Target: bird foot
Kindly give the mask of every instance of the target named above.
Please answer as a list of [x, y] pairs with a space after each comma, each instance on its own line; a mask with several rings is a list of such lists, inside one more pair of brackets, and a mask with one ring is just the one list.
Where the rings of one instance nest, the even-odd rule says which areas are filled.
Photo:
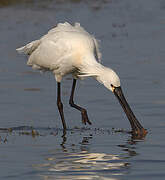
[[87, 113], [87, 112], [84, 108], [81, 112], [82, 118], [82, 123], [86, 125], [87, 122], [90, 126], [92, 124], [89, 120]]

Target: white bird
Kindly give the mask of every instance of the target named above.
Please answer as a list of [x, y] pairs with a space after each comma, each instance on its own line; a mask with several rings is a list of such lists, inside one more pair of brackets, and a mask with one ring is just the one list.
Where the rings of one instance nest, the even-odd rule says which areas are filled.
[[20, 48], [16, 49], [19, 53], [23, 53], [29, 56], [27, 64], [28, 66], [32, 66], [33, 69], [52, 71], [54, 75], [57, 82], [57, 104], [58, 108], [61, 118], [64, 130], [66, 130], [66, 125], [64, 117], [63, 109], [63, 105], [61, 101], [61, 80], [65, 75], [72, 74], [73, 78], [73, 83], [70, 97], [69, 104], [80, 111], [82, 116], [82, 121], [85, 125], [86, 123], [91, 124], [91, 122], [89, 121], [86, 109], [79, 106], [74, 103], [74, 93], [77, 79], [81, 79], [84, 77], [92, 77], [98, 81], [111, 91], [113, 92], [118, 99], [126, 114], [130, 122], [132, 129], [132, 133], [135, 135], [143, 135], [147, 134], [147, 130], [143, 128], [131, 110], [122, 92], [120, 85], [120, 80], [117, 74], [111, 69], [104, 66], [100, 63], [101, 55], [98, 44], [97, 40], [91, 35], [82, 27], [77, 23], [73, 26], [66, 22], [64, 23], [60, 23], [55, 27], [49, 31], [46, 35], [42, 36], [39, 40], [35, 40]]

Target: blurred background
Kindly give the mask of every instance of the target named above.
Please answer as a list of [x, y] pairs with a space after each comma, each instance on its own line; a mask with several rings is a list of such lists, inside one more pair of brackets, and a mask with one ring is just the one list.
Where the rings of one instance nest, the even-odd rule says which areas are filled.
[[[0, 0], [0, 124], [0, 138], [1, 142], [0, 159], [0, 179], [7, 179], [111, 179], [164, 179], [164, 167], [165, 163], [164, 150], [165, 145], [164, 140], [165, 125], [164, 118], [165, 97], [164, 93], [165, 85], [164, 79], [165, 75], [165, 1], [161, 0], [93, 0], [89, 1], [85, 0]], [[79, 82], [75, 94], [75, 102], [87, 108], [89, 116], [93, 126], [82, 126], [80, 113], [70, 107], [68, 103], [72, 81], [70, 75], [64, 79], [62, 85], [62, 92], [66, 123], [69, 128], [66, 138], [61, 138], [62, 132], [62, 127], [56, 104], [56, 81], [51, 73], [41, 73], [26, 66], [27, 56], [17, 54], [15, 49], [39, 38], [58, 23], [67, 21], [72, 24], [79, 22], [85, 29], [99, 40], [102, 57], [102, 64], [110, 67], [116, 71], [120, 78], [124, 93], [128, 101], [139, 120], [149, 132], [146, 138], [140, 141], [132, 140], [130, 135], [124, 132], [130, 129], [130, 125], [114, 95], [91, 78]]]

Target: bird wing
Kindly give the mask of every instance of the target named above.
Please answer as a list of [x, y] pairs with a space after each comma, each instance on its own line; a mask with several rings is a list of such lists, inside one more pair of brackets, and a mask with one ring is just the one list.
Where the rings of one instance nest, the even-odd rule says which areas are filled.
[[[54, 28], [50, 30], [47, 34], [43, 36], [38, 40], [33, 41], [30, 43], [16, 50], [20, 53], [24, 53], [30, 56], [28, 60], [27, 64], [31, 66], [36, 65], [47, 68], [51, 69], [56, 68], [57, 64], [60, 64], [62, 67], [62, 62], [68, 62], [64, 59], [69, 59], [68, 57], [72, 52], [70, 43], [73, 37], [72, 34], [73, 31], [73, 34], [83, 34], [87, 37], [88, 37], [93, 40], [94, 49], [94, 53], [96, 60], [100, 61], [101, 55], [99, 48], [98, 41], [91, 35], [82, 27], [81, 27], [79, 23], [75, 23], [75, 25], [73, 26], [66, 22], [64, 23], [60, 23]], [[83, 36], [77, 36], [79, 38]], [[82, 52], [82, 47], [81, 50]]]
[[94, 36], [93, 39], [95, 46], [94, 52], [96, 60], [100, 62], [101, 62], [101, 59], [102, 55], [99, 49], [99, 45], [98, 40], [94, 39], [96, 38]]
[[80, 26], [80, 23], [75, 23], [75, 26], [74, 26], [78, 32], [81, 32], [86, 34], [92, 37], [95, 47], [94, 51], [95, 55], [95, 57], [100, 63], [101, 61], [101, 56], [102, 56], [100, 51], [99, 48], [99, 42], [93, 35], [91, 36], [87, 31], [86, 32], [84, 28]]
[[75, 23], [74, 26], [73, 26], [67, 22], [63, 23], [58, 23], [57, 26], [52, 29], [48, 31], [48, 34], [50, 34], [58, 32], [77, 32], [84, 33], [89, 35], [90, 34], [86, 31], [85, 30], [84, 28], [80, 26], [80, 23]]
[[48, 33], [45, 37], [55, 33], [62, 32], [76, 32], [85, 34], [91, 37], [95, 46], [94, 52], [96, 60], [97, 59], [100, 63], [101, 61], [101, 53], [99, 49], [99, 43], [97, 39], [92, 35], [92, 36], [82, 27], [79, 25], [81, 24], [76, 22], [74, 25], [75, 26], [73, 26], [67, 22], [63, 23], [58, 23], [56, 27], [55, 27], [49, 31], [48, 32]]
[[19, 53], [23, 53], [29, 55], [31, 55], [38, 47], [41, 43], [41, 39], [43, 40], [48, 38], [49, 37], [53, 37], [50, 35], [53, 35], [55, 33], [61, 32], [59, 33], [66, 32], [78, 32], [89, 33], [87, 32], [82, 28], [82, 26], [81, 28], [79, 23], [75, 23], [75, 26], [70, 25], [70, 24], [66, 22], [64, 23], [58, 23], [56, 27], [48, 31], [48, 33], [46, 35], [42, 36], [40, 40], [36, 40], [31, 42], [24, 46], [16, 49], [18, 52]]

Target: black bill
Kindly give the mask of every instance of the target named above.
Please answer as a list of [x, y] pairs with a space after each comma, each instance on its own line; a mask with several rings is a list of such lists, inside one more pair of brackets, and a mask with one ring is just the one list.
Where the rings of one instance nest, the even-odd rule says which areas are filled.
[[137, 119], [136, 118], [130, 107], [125, 98], [122, 91], [121, 87], [114, 87], [114, 91], [113, 91], [115, 95], [118, 99], [122, 107], [125, 112], [127, 117], [130, 122], [132, 129], [133, 133], [137, 133], [136, 134], [140, 132], [143, 132], [144, 130], [144, 129]]

